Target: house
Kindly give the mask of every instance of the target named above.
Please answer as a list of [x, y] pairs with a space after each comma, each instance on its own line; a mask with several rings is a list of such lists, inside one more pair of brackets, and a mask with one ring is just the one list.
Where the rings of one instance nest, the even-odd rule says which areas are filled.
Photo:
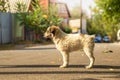
[[[5, 0], [8, 4], [9, 2], [9, 9], [6, 11], [10, 12], [10, 13], [0, 14], [0, 22], [2, 26], [0, 26], [1, 30], [0, 31], [0, 44], [4, 43], [8, 43], [13, 42], [13, 43], [18, 40], [24, 40], [25, 38], [25, 32], [26, 32], [24, 27], [20, 27], [19, 23], [20, 25], [20, 23], [15, 17], [12, 13], [16, 13], [17, 12], [16, 5], [17, 7], [17, 3], [21, 3], [25, 5], [26, 5], [24, 11], [25, 12], [26, 12], [30, 9], [32, 9], [31, 2], [35, 0]], [[49, 9], [47, 8], [53, 4], [57, 5], [58, 7], [58, 15], [62, 17], [63, 17], [63, 25], [69, 25], [69, 18], [71, 17], [70, 14], [70, 13], [66, 4], [64, 3], [60, 3], [56, 0], [39, 0], [40, 5], [43, 6], [44, 9]], [[7, 24], [3, 23], [4, 22], [8, 22], [9, 24], [9, 21], [11, 25], [7, 25], [7, 27], [2, 27]], [[9, 32], [8, 34], [4, 35], [2, 34], [5, 33], [7, 32], [5, 31]], [[7, 17], [3, 17], [7, 15], [8, 14], [7, 19], [3, 19]], [[5, 37], [5, 36], [9, 36], [10, 37]], [[31, 39], [31, 36], [30, 37]]]
[[[70, 19], [69, 24], [71, 28], [73, 33], [81, 32], [80, 31], [80, 19], [72, 19], [74, 20], [71, 20]], [[87, 32], [86, 23], [86, 19], [82, 19], [82, 33], [86, 34]]]
[[63, 23], [61, 23], [65, 26], [68, 26], [69, 25], [69, 21], [71, 17], [68, 7], [66, 3], [56, 2], [52, 3], [54, 2], [49, 3], [52, 4], [57, 5], [58, 9], [58, 15], [62, 17], [63, 19]]

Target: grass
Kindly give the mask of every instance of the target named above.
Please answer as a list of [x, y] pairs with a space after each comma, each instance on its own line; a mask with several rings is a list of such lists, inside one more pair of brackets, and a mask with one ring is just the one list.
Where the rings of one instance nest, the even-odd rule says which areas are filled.
[[8, 50], [15, 49], [15, 45], [11, 44], [3, 44], [5, 45], [0, 45], [0, 50]]

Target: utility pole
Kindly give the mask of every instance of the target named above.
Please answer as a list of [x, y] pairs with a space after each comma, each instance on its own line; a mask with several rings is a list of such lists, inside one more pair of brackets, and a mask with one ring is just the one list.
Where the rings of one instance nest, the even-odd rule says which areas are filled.
[[80, 33], [82, 33], [82, 0], [80, 0]]

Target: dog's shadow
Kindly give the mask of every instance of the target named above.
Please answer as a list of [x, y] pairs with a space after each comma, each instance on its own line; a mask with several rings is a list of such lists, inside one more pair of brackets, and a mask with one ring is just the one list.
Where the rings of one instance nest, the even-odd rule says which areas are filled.
[[[69, 65], [68, 69], [62, 69], [62, 71], [59, 67], [58, 69], [59, 65], [1, 65], [0, 68], [0, 74], [4, 75], [9, 74], [101, 74], [99, 75], [104, 74], [113, 74], [117, 75], [120, 74], [120, 71], [117, 69], [120, 69], [120, 66], [116, 66], [102, 65], [95, 65], [92, 70], [87, 70], [87, 69], [83, 71], [82, 70], [70, 69], [73, 68], [79, 68], [77, 69], [81, 68], [84, 69], [84, 65]], [[102, 69], [108, 69], [111, 68], [116, 69], [115, 71], [101, 70]], [[42, 70], [42, 68], [45, 68], [45, 70]], [[9, 71], [5, 71], [8, 69], [9, 69]], [[4, 71], [2, 70], [7, 69]], [[20, 68], [20, 72], [19, 70]], [[119, 76], [118, 78], [120, 78]], [[50, 69], [51, 68], [53, 69]]]

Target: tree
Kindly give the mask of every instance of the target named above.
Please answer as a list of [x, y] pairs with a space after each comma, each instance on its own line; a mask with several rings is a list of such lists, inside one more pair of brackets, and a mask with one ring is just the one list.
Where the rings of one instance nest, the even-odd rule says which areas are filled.
[[0, 0], [0, 12], [8, 12], [9, 10], [9, 5], [8, 1], [2, 0]]
[[104, 25], [102, 21], [102, 17], [101, 16], [103, 15], [99, 14], [97, 14], [93, 16], [92, 20], [90, 19], [88, 19], [87, 24], [87, 30], [89, 34], [100, 34], [102, 36], [106, 35], [105, 28], [103, 25]]
[[109, 19], [111, 23], [111, 19], [113, 24], [118, 24], [120, 21], [120, 0], [114, 0], [116, 1], [112, 0], [95, 0], [96, 3], [100, 11], [101, 10], [102, 11], [102, 15], [105, 17], [108, 22], [109, 22]]
[[25, 3], [21, 2], [18, 1], [15, 6], [16, 8], [16, 12], [21, 13], [27, 12], [26, 11], [27, 7]]
[[[71, 12], [71, 15], [73, 19], [80, 18], [80, 5], [77, 5], [74, 7], [73, 8], [70, 12]], [[88, 16], [86, 14], [84, 10], [82, 13], [82, 17], [85, 18]]]
[[38, 40], [36, 41], [40, 40], [39, 36], [42, 35], [43, 35], [43, 34], [49, 26], [54, 25], [59, 26], [61, 24], [62, 20], [61, 16], [60, 18], [55, 12], [57, 11], [54, 12], [55, 6], [53, 8], [52, 6], [47, 10], [43, 10], [43, 9], [39, 3], [39, 0], [33, 0], [32, 3], [32, 9], [25, 13], [21, 12], [21, 9], [19, 9], [21, 5], [18, 4], [18, 9], [16, 10], [20, 11], [18, 13], [19, 20], [20, 20], [22, 25], [25, 25], [26, 28], [30, 30], [35, 32], [36, 38], [35, 40]]
[[[111, 37], [112, 41], [116, 40], [117, 38], [117, 36], [116, 36], [118, 28], [120, 28], [120, 13], [119, 15], [120, 11], [120, 7], [119, 9], [120, 5], [118, 4], [120, 4], [120, 0], [114, 0], [116, 1], [112, 0], [95, 0], [95, 1], [97, 5], [97, 7], [93, 9], [93, 10], [95, 14], [93, 16], [92, 20], [93, 20], [91, 24], [92, 28], [94, 27], [95, 30], [96, 28], [96, 27], [103, 32], [104, 32], [104, 35], [107, 35]], [[103, 33], [99, 33], [102, 35], [103, 35]]]

